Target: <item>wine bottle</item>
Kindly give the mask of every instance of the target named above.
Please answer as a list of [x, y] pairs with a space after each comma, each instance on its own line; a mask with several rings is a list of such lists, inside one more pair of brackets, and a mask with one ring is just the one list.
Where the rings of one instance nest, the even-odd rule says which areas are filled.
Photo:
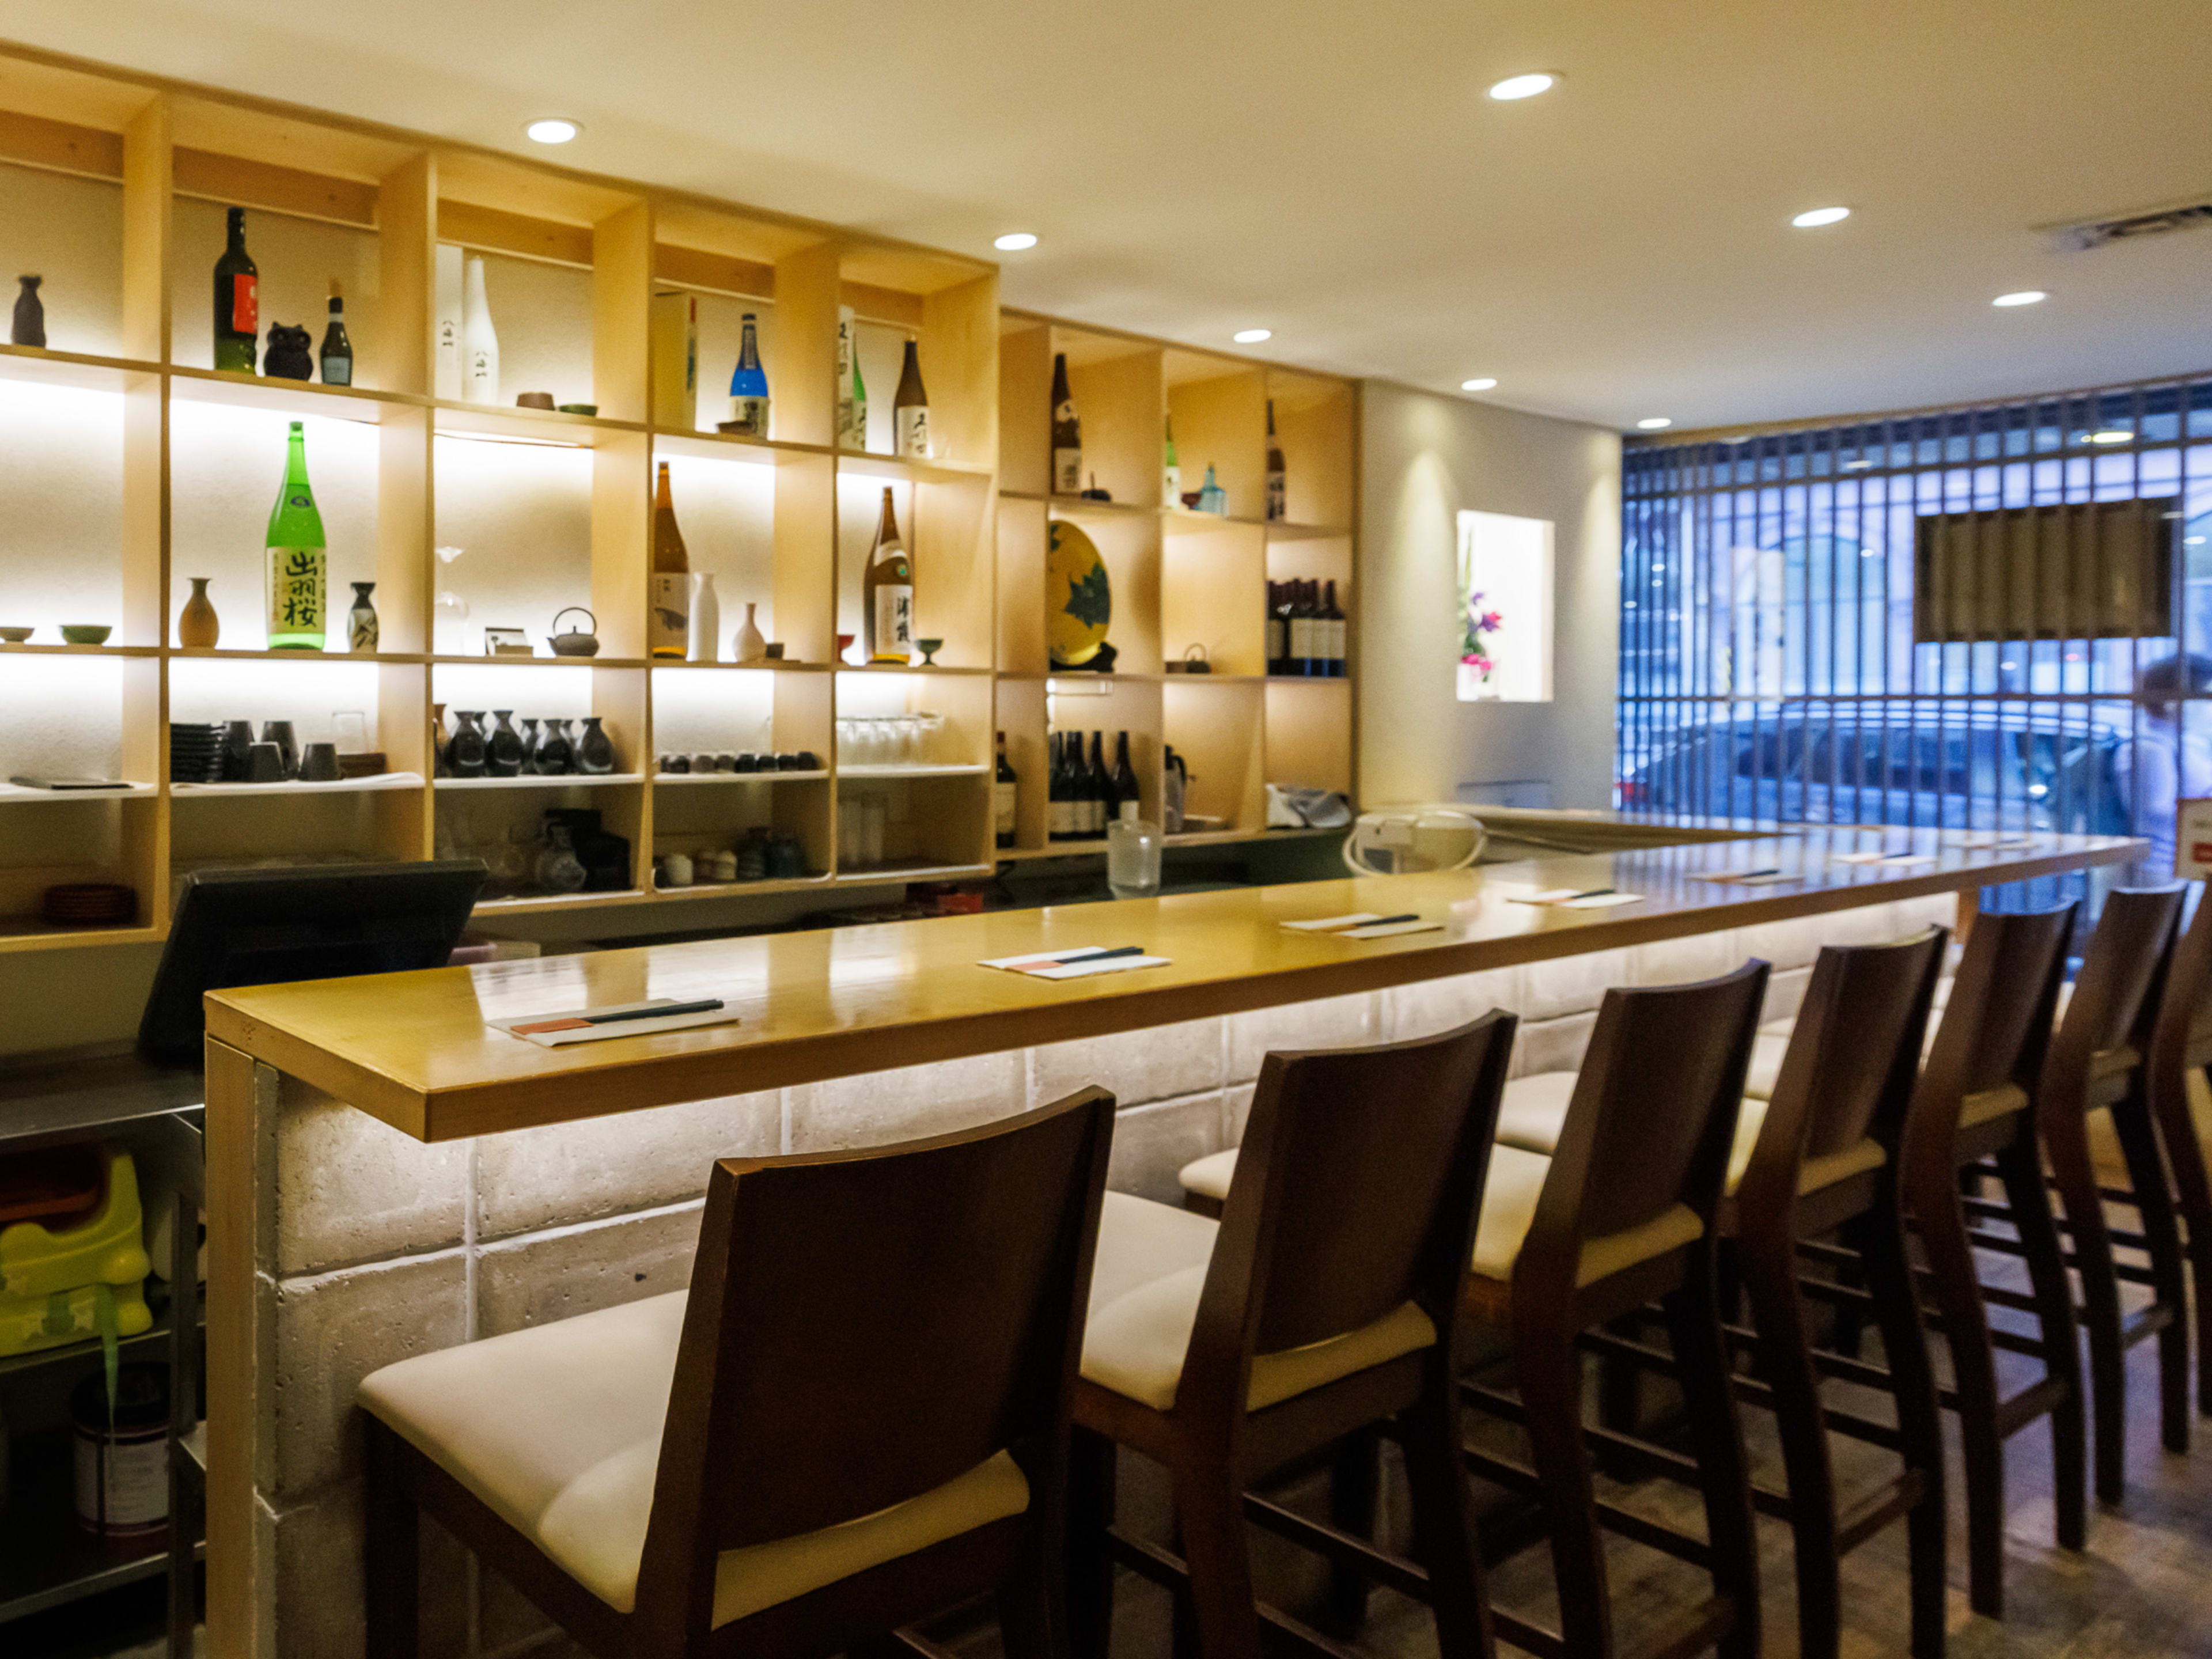
[[1093, 838], [1103, 839], [1107, 823], [1116, 816], [1116, 802], [1113, 777], [1104, 761], [1103, 732], [1094, 732], [1091, 735], [1089, 763], [1091, 817], [1091, 833]]
[[[690, 592], [688, 553], [672, 506], [669, 464], [664, 460], [659, 466], [653, 526], [647, 633], [649, 655], [657, 659], [684, 660], [689, 649]], [[473, 293], [479, 261], [471, 261]], [[474, 328], [471, 329], [470, 350], [472, 360], [475, 351]]]
[[349, 386], [352, 384], [353, 349], [343, 317], [343, 302], [341, 284], [334, 279], [331, 284], [326, 331], [319, 351], [322, 382], [328, 386]]
[[995, 845], [1000, 848], [1011, 848], [1016, 844], [1018, 775], [1009, 761], [1005, 732], [997, 732], [994, 794]]
[[1048, 781], [1048, 839], [1055, 842], [1073, 839], [1074, 831], [1074, 810], [1066, 765], [1065, 734], [1056, 732], [1050, 734]]
[[1266, 496], [1266, 519], [1270, 521], [1279, 521], [1285, 518], [1286, 477], [1284, 455], [1276, 435], [1273, 399], [1267, 401]]
[[1172, 419], [1170, 415], [1164, 418], [1163, 490], [1163, 505], [1171, 510], [1182, 507], [1181, 477], [1178, 457], [1172, 430]]
[[466, 259], [465, 289], [464, 362], [464, 398], [470, 401], [496, 404], [499, 400], [501, 372], [500, 348], [486, 294], [484, 261], [479, 255]]
[[729, 418], [720, 427], [726, 433], [765, 440], [769, 437], [769, 398], [767, 379], [758, 355], [755, 313], [743, 315], [740, 353], [730, 382]]
[[1122, 731], [1118, 733], [1113, 775], [1118, 815], [1126, 817], [1136, 816], [1140, 802], [1139, 784], [1130, 759], [1128, 732]]
[[864, 579], [863, 614], [866, 660], [872, 663], [906, 665], [911, 660], [913, 634], [913, 580], [911, 564], [897, 528], [891, 487], [884, 488], [878, 524]]
[[1055, 355], [1052, 392], [1051, 445], [1052, 450], [1052, 493], [1072, 496], [1079, 495], [1083, 488], [1082, 447], [1079, 422], [1069, 386], [1065, 353]]
[[896, 453], [903, 459], [924, 460], [931, 459], [932, 451], [927, 398], [918, 362], [918, 342], [909, 335], [905, 343], [903, 365], [894, 402]]
[[245, 210], [234, 206], [227, 210], [228, 246], [213, 268], [214, 367], [219, 370], [255, 373], [258, 358], [258, 269], [245, 246]]
[[1286, 653], [1286, 629], [1281, 609], [1281, 584], [1271, 581], [1266, 584], [1266, 605], [1264, 613], [1266, 672], [1270, 676], [1279, 676], [1284, 672], [1283, 659]]
[[1347, 619], [1338, 602], [1335, 580], [1331, 580], [1326, 584], [1323, 610], [1328, 631], [1326, 637], [1327, 675], [1330, 678], [1344, 678], [1347, 673]]
[[326, 545], [324, 528], [309, 481], [305, 457], [303, 423], [292, 422], [286, 471], [270, 519], [266, 545], [269, 573], [267, 643], [270, 649], [321, 650], [325, 645], [326, 615]]

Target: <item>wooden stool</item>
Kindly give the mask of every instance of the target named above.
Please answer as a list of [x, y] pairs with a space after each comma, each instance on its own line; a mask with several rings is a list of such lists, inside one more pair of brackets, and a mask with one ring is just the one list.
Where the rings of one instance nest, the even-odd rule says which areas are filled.
[[[1474, 1244], [1477, 1206], [1516, 1022], [1498, 1012], [1433, 1040], [1361, 1049], [1267, 1055], [1219, 1223], [1170, 1206], [1109, 1194], [1078, 1389], [1071, 1608], [1080, 1654], [1099, 1659], [1109, 1647], [1114, 1560], [1188, 1598], [1205, 1659], [1258, 1659], [1262, 1627], [1319, 1654], [1341, 1654], [1317, 1632], [1279, 1609], [1255, 1605], [1244, 1532], [1247, 1518], [1431, 1603], [1443, 1652], [1461, 1659], [1492, 1651], [1457, 1442], [1457, 1310]], [[1422, 1566], [1415, 1569], [1346, 1533], [1306, 1521], [1247, 1491], [1269, 1473], [1388, 1422], [1405, 1443]], [[1118, 1443], [1169, 1468], [1183, 1556], [1127, 1534], [1113, 1525], [1113, 1465]]]
[[360, 1389], [369, 1418], [366, 1538], [368, 1650], [374, 1659], [417, 1652], [417, 1516], [425, 1510], [593, 1652], [611, 1656], [830, 1656], [970, 1598], [995, 1593], [1009, 1654], [1045, 1659], [1066, 1652], [1058, 1545], [1065, 1504], [1066, 1425], [1113, 1127], [1113, 1097], [1095, 1089], [997, 1127], [866, 1152], [719, 1162], [711, 1172], [691, 1289], [422, 1356], [374, 1372]]
[[[2164, 1145], [2179, 1212], [2186, 1226], [2186, 1249], [2195, 1301], [2198, 1413], [2212, 1417], [2212, 1178], [2189, 1103], [2188, 1075], [2194, 1071], [2212, 1080], [2212, 904], [2204, 903], [2201, 888], [2196, 915], [2174, 950], [2148, 1053], [2147, 1083], [2152, 1117]], [[2146, 1177], [2135, 1171], [2139, 1154], [2129, 1152], [2133, 1187], [2142, 1188]]]
[[[1765, 988], [1768, 966], [1757, 961], [1723, 978], [1684, 987], [1609, 990], [1605, 997], [1551, 1158], [1502, 1143], [1495, 1152], [1465, 1305], [1471, 1317], [1510, 1333], [1515, 1395], [1466, 1384], [1468, 1400], [1523, 1425], [1534, 1449], [1534, 1468], [1467, 1448], [1469, 1467], [1509, 1489], [1541, 1495], [1547, 1516], [1563, 1623], [1559, 1636], [1498, 1613], [1504, 1638], [1532, 1652], [1606, 1659], [1618, 1652], [1600, 1526], [1708, 1570], [1712, 1597], [1637, 1644], [1638, 1650], [1678, 1656], [1713, 1646], [1729, 1659], [1749, 1659], [1759, 1651], [1759, 1603], [1752, 1509], [1716, 1290], [1717, 1212], [1730, 1160], [1749, 1049]], [[1681, 1466], [1674, 1453], [1582, 1421], [1584, 1334], [1657, 1298], [1665, 1305], [1695, 1451], [1694, 1478], [1704, 1496], [1708, 1536], [1694, 1539], [1596, 1498], [1588, 1445], [1592, 1441]]]
[[[2042, 1073], [2076, 905], [2037, 912], [1978, 915], [1906, 1119], [1903, 1145], [1903, 1197], [1929, 1263], [1924, 1275], [1951, 1357], [1954, 1386], [1939, 1397], [1960, 1419], [1967, 1512], [1970, 1598], [1975, 1611], [2002, 1618], [2003, 1601], [2004, 1440], [2040, 1416], [2051, 1419], [2057, 1543], [2068, 1550], [2082, 1548], [2086, 1528], [2085, 1428], [2073, 1305], [2039, 1150], [2032, 1094]], [[2033, 1290], [2027, 1293], [1980, 1283], [1972, 1251], [1979, 1241], [1966, 1225], [1961, 1180], [1986, 1162], [2002, 1183]], [[2000, 1395], [1995, 1356], [1999, 1348], [2041, 1360], [2045, 1375], [2011, 1397]], [[2039, 1338], [1991, 1328], [1986, 1309], [1992, 1304], [2036, 1316]]]

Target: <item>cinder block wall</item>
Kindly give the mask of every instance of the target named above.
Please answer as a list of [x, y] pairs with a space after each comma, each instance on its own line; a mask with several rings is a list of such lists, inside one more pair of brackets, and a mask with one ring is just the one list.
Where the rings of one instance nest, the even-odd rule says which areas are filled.
[[[1176, 1025], [427, 1147], [328, 1097], [289, 1084], [258, 1103], [265, 1167], [277, 1171], [276, 1191], [264, 1194], [257, 1233], [256, 1576], [263, 1613], [257, 1659], [350, 1659], [363, 1650], [359, 1520], [362, 1436], [352, 1396], [362, 1376], [398, 1358], [681, 1288], [687, 1282], [707, 1171], [714, 1159], [884, 1143], [976, 1125], [1098, 1083], [1121, 1100], [1110, 1181], [1118, 1188], [1174, 1202], [1182, 1165], [1237, 1141], [1263, 1056], [1271, 1049], [1375, 1043], [1434, 1033], [1502, 1006], [1523, 1018], [1516, 1073], [1577, 1066], [1606, 988], [1707, 978], [1756, 955], [1774, 964], [1768, 1016], [1794, 1012], [1820, 945], [1887, 939], [1953, 915], [1949, 897], [1857, 910]], [[434, 1529], [424, 1553], [431, 1656], [528, 1652], [546, 1641], [546, 1624], [526, 1602]]]

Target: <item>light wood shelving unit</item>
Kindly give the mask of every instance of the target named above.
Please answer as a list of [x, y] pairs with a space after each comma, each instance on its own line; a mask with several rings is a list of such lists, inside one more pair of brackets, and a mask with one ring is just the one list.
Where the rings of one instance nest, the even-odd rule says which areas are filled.
[[[489, 900], [483, 918], [988, 875], [993, 867], [991, 734], [1005, 728], [1021, 775], [1020, 848], [1045, 848], [1043, 741], [1053, 703], [1072, 726], [1131, 731], [1148, 811], [1158, 811], [1162, 742], [1188, 754], [1198, 779], [1190, 806], [1258, 834], [1264, 781], [1351, 785], [1352, 682], [1269, 682], [1261, 673], [1263, 582], [1271, 575], [1333, 578], [1350, 602], [1357, 392], [1350, 382], [1000, 310], [993, 264], [834, 227], [61, 58], [0, 53], [0, 212], [27, 269], [43, 271], [51, 350], [0, 346], [0, 479], [21, 507], [0, 570], [0, 623], [109, 623], [105, 647], [0, 646], [0, 772], [107, 770], [132, 787], [100, 798], [0, 790], [0, 952], [161, 939], [180, 873], [219, 863], [421, 858], [514, 840], [551, 805], [594, 807], [633, 849], [626, 890]], [[339, 646], [350, 581], [374, 580], [383, 648], [370, 657], [262, 650], [264, 525], [296, 418], [330, 537], [330, 610]], [[212, 370], [208, 289], [227, 204], [246, 208], [264, 322], [320, 323], [326, 283], [344, 280], [359, 385], [335, 388]], [[170, 722], [290, 717], [307, 742], [358, 710], [397, 776], [351, 788], [198, 789], [167, 782]], [[771, 666], [650, 662], [644, 657], [653, 477], [667, 460], [694, 567], [716, 573], [726, 647], [748, 601], [787, 659]], [[602, 720], [617, 750], [614, 778], [432, 781], [431, 708], [436, 705]], [[1072, 678], [1098, 702], [1054, 691], [1042, 647], [1044, 526], [1054, 515], [1085, 520], [1113, 567], [1121, 674]], [[507, 398], [528, 389], [599, 406], [595, 417], [458, 401], [435, 395], [435, 249], [444, 242], [485, 257]], [[934, 668], [852, 669], [836, 661], [836, 635], [859, 632], [860, 574], [885, 486], [915, 556], [917, 631], [945, 640]], [[655, 890], [654, 853], [727, 844], [756, 823], [797, 836], [809, 878]], [[1092, 463], [1117, 498], [1110, 507], [1046, 495], [1047, 397], [1052, 350], [1069, 350]], [[838, 767], [839, 717], [927, 712], [945, 716], [943, 744], [925, 774]], [[770, 441], [714, 432], [743, 311], [756, 312], [774, 398]], [[131, 926], [64, 932], [35, 921], [46, 886], [89, 879], [127, 882], [140, 897]], [[906, 335], [918, 337], [939, 458], [917, 464], [888, 455], [893, 388]], [[592, 660], [476, 656], [485, 625], [546, 633], [568, 605], [593, 611], [602, 653]], [[699, 300], [697, 400], [654, 380], [653, 296], [672, 290]], [[852, 307], [872, 402], [869, 453], [834, 443], [838, 307]], [[654, 776], [659, 751], [813, 750], [821, 770], [707, 780]], [[1239, 517], [1206, 519], [1160, 503], [1158, 416], [1170, 410], [1191, 486], [1212, 461]], [[840, 867], [838, 814], [859, 790], [887, 798], [884, 863]], [[1291, 524], [1259, 520], [1263, 410], [1272, 395], [1289, 467]], [[189, 577], [207, 574], [224, 628], [217, 649], [175, 643]], [[1163, 671], [1192, 641], [1223, 672], [1190, 682]]]
[[[998, 642], [1000, 725], [1018, 775], [1043, 779], [1052, 730], [1128, 732], [1145, 817], [1158, 818], [1167, 746], [1184, 758], [1193, 779], [1186, 811], [1224, 821], [1228, 828], [1176, 837], [1170, 845], [1218, 846], [1264, 836], [1266, 783], [1352, 789], [1353, 678], [1296, 679], [1266, 674], [1266, 584], [1296, 578], [1335, 582], [1340, 605], [1353, 603], [1358, 386], [1346, 380], [1010, 309], [1001, 315]], [[1054, 519], [1079, 523], [1099, 549], [1112, 586], [1115, 672], [1053, 672], [1045, 636], [1047, 535]], [[1085, 470], [1113, 499], [1103, 502], [1049, 493], [1049, 403], [1053, 362], [1064, 353], [1082, 428]], [[1228, 496], [1228, 515], [1202, 514], [1163, 499], [1164, 426], [1171, 416], [1183, 489], [1197, 489], [1210, 465]], [[1097, 842], [1049, 842], [1045, 790], [1023, 790], [1013, 858], [1018, 860], [1097, 852]], [[1285, 465], [1285, 519], [1266, 520], [1266, 410], [1271, 399]], [[1202, 646], [1212, 672], [1200, 676], [1167, 671], [1192, 645]]]

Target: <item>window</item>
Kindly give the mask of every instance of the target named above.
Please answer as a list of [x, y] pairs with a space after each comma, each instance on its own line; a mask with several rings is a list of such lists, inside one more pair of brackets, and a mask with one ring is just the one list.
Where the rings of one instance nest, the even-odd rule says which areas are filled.
[[1551, 702], [1553, 693], [1554, 526], [1549, 521], [1465, 509], [1458, 514], [1459, 653], [1457, 695], [1460, 701]]

